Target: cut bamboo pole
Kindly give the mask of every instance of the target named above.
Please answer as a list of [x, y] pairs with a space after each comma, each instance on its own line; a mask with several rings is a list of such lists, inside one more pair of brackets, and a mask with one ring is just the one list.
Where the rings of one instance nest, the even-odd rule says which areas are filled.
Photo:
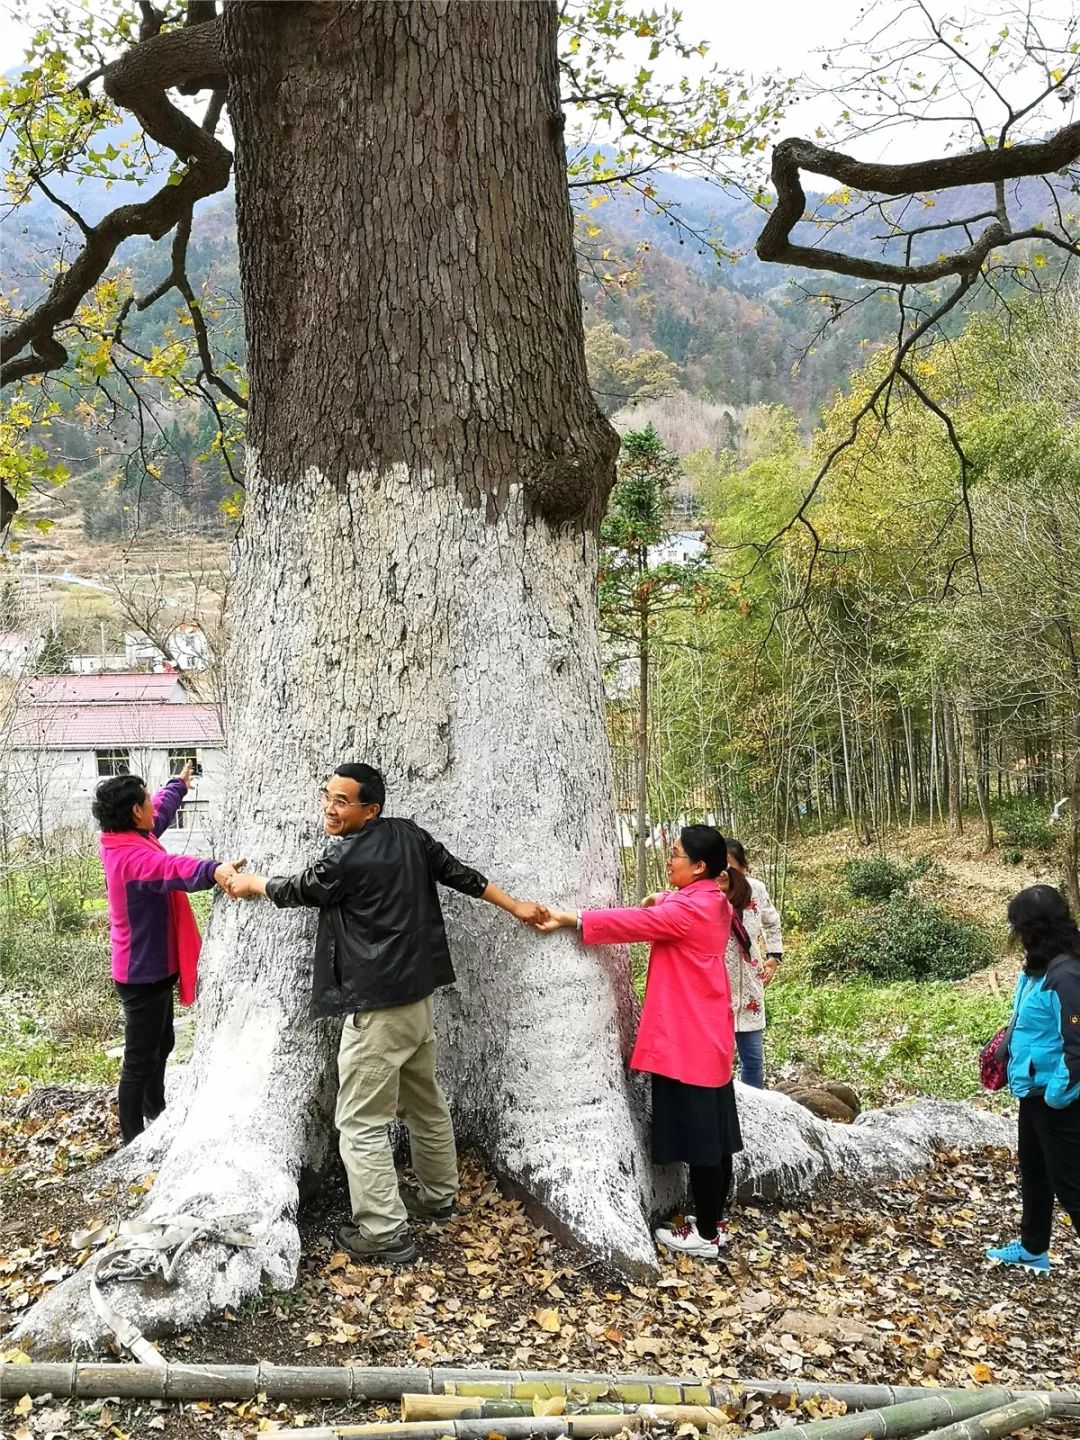
[[287, 1366], [260, 1364], [259, 1368], [259, 1382], [258, 1391], [275, 1400], [332, 1400], [347, 1401], [353, 1399], [353, 1368], [345, 1366]]
[[978, 1390], [942, 1392], [930, 1392], [916, 1400], [903, 1402], [892, 1406], [823, 1419], [771, 1433], [784, 1435], [787, 1440], [904, 1440], [908, 1437], [919, 1437], [945, 1424], [978, 1416], [1008, 1404], [1011, 1398], [1008, 1392], [997, 1386]]
[[[475, 1396], [451, 1394], [406, 1394], [401, 1397], [401, 1418], [403, 1422], [418, 1421], [431, 1421], [447, 1419], [471, 1419], [492, 1418], [504, 1415], [525, 1415], [525, 1402], [509, 1400], [488, 1400]], [[534, 1414], [530, 1404], [527, 1414]]]
[[[305, 1366], [252, 1365], [238, 1366], [170, 1363], [163, 1367], [128, 1364], [0, 1362], [0, 1398], [15, 1399], [49, 1394], [61, 1398], [246, 1399], [264, 1393], [274, 1400], [399, 1401], [404, 1394], [445, 1394], [493, 1400], [528, 1400], [564, 1396], [576, 1402], [610, 1401], [615, 1403], [722, 1406], [741, 1395], [799, 1403], [818, 1395], [842, 1401], [850, 1411], [870, 1411], [926, 1397], [983, 1394], [980, 1390], [946, 1391], [907, 1386], [866, 1385], [750, 1378], [719, 1386], [694, 1378], [588, 1372], [521, 1371], [415, 1367]], [[1080, 1388], [1048, 1393], [1051, 1417], [1080, 1417]], [[1009, 1400], [1040, 1393], [1025, 1389], [1000, 1392]]]
[[[532, 1402], [523, 1400], [485, 1400], [478, 1397], [435, 1395], [404, 1395], [401, 1404], [402, 1421], [432, 1421], [444, 1419], [472, 1419], [495, 1420], [503, 1418], [537, 1416]], [[688, 1405], [632, 1405], [609, 1402], [590, 1402], [565, 1414], [568, 1419], [584, 1416], [636, 1416], [650, 1420], [661, 1420], [678, 1424], [690, 1424], [702, 1431], [710, 1425], [726, 1424], [738, 1415], [742, 1402], [737, 1400], [731, 1406], [719, 1407]]]
[[576, 1440], [595, 1440], [616, 1435], [625, 1430], [638, 1428], [639, 1422], [633, 1415], [509, 1418], [495, 1421], [456, 1419], [428, 1422], [396, 1422], [304, 1428], [276, 1431], [276, 1440], [442, 1440], [448, 1436], [456, 1440], [487, 1440], [488, 1436], [496, 1434], [508, 1440], [557, 1440], [561, 1437], [572, 1437]]
[[1050, 1403], [1045, 1395], [1032, 1395], [1014, 1401], [999, 1408], [928, 1433], [922, 1440], [1002, 1440], [1020, 1430], [1050, 1417]]
[[[133, 1364], [78, 1364], [78, 1395], [82, 1398], [165, 1398], [168, 1367]], [[74, 1376], [71, 1390], [64, 1392], [53, 1390], [54, 1394], [63, 1393], [74, 1394]], [[33, 1369], [38, 1367], [26, 1366], [17, 1368]], [[40, 1367], [47, 1370], [54, 1367]], [[0, 1375], [0, 1385], [4, 1379]]]
[[243, 1399], [260, 1393], [260, 1375], [258, 1366], [207, 1365], [172, 1366], [166, 1385], [166, 1397], [187, 1400]]

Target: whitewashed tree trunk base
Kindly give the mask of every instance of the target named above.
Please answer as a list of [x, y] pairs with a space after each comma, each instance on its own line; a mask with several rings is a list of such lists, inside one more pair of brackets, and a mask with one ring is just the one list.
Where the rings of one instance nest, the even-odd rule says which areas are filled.
[[[857, 1186], [880, 1180], [902, 1179], [932, 1165], [937, 1147], [963, 1152], [1015, 1147], [1015, 1128], [1009, 1119], [967, 1105], [926, 1099], [865, 1113], [850, 1127], [821, 1121], [787, 1097], [738, 1085], [745, 1149], [736, 1161], [736, 1189], [739, 1199], [779, 1200], [792, 1205], [825, 1183], [839, 1180]], [[170, 1291], [127, 1285], [110, 1286], [110, 1301], [152, 1338], [194, 1325], [208, 1314], [240, 1303], [258, 1290], [265, 1279], [283, 1289], [294, 1283], [299, 1253], [295, 1185], [258, 1150], [239, 1156], [240, 1166], [221, 1176], [223, 1187], [237, 1203], [261, 1208], [260, 1245], [254, 1252], [209, 1245], [188, 1252], [181, 1285]], [[42, 1299], [21, 1324], [12, 1339], [41, 1355], [98, 1350], [109, 1337], [89, 1305], [85, 1269]], [[686, 1180], [683, 1167], [666, 1167], [656, 1175], [658, 1190], [668, 1191], [667, 1204], [675, 1204]], [[196, 1186], [162, 1175], [178, 1205], [194, 1208], [203, 1200]], [[215, 1171], [214, 1157], [193, 1155], [191, 1172], [204, 1180]], [[147, 1218], [162, 1213], [157, 1203], [150, 1205]], [[277, 1190], [267, 1191], [268, 1177], [275, 1177]]]
[[972, 1152], [988, 1147], [1016, 1149], [1015, 1120], [961, 1103], [927, 1098], [862, 1113], [850, 1126], [821, 1120], [800, 1104], [779, 1093], [736, 1084], [744, 1147], [735, 1164], [735, 1184], [738, 1197], [793, 1200], [808, 1195], [825, 1182], [840, 1178], [856, 1186], [882, 1179], [902, 1179], [932, 1164], [937, 1148]]
[[[225, 849], [264, 873], [289, 873], [322, 845], [318, 793], [336, 760], [368, 759], [388, 775], [388, 813], [413, 817], [512, 894], [570, 904], [611, 904], [617, 897], [618, 863], [593, 610], [594, 542], [589, 534], [529, 517], [520, 494], [494, 519], [422, 473], [354, 474], [340, 487], [313, 470], [267, 481], [251, 456], [236, 597], [236, 639], [230, 663], [230, 789], [235, 808]], [[647, 1217], [653, 1201], [643, 1104], [625, 1069], [635, 1011], [626, 952], [584, 950], [572, 935], [539, 936], [490, 906], [447, 893], [445, 906], [459, 985], [438, 998], [441, 1066], [462, 1146], [476, 1146], [495, 1169], [528, 1192], [561, 1230], [621, 1265], [655, 1264]], [[182, 1325], [255, 1291], [263, 1274], [279, 1286], [293, 1283], [299, 1254], [295, 1215], [301, 1174], [322, 1169], [330, 1146], [338, 1023], [308, 1019], [314, 914], [218, 899], [204, 949], [194, 1049], [183, 1091], [119, 1165], [126, 1172], [159, 1168], [145, 1219], [186, 1212], [212, 1219], [247, 1214], [257, 1249], [193, 1261], [175, 1292], [126, 1300], [134, 1319], [151, 1334]], [[101, 1330], [85, 1304], [85, 1282], [73, 1277], [33, 1308], [21, 1332], [47, 1343], [97, 1341]], [[341, 555], [371, 557], [342, 571]]]

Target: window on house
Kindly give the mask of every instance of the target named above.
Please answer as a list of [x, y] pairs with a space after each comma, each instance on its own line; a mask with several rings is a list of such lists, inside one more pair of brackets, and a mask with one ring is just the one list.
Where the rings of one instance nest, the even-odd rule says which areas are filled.
[[131, 773], [130, 758], [130, 751], [126, 749], [101, 749], [96, 751], [97, 772], [99, 777], [108, 777]]
[[194, 776], [201, 776], [203, 772], [198, 750], [192, 746], [187, 748], [170, 748], [168, 752], [170, 775], [176, 776], [187, 764], [192, 764]]
[[209, 813], [209, 806], [208, 802], [186, 799], [182, 805], [178, 808], [170, 827], [180, 830], [198, 830], [206, 828], [206, 823]]

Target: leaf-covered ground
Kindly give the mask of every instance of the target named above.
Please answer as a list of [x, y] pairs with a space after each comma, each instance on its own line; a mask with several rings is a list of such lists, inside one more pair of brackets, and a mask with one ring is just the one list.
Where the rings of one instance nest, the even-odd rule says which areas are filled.
[[[928, 1174], [859, 1194], [841, 1186], [798, 1208], [738, 1207], [723, 1264], [668, 1260], [657, 1283], [628, 1283], [535, 1226], [474, 1159], [465, 1164], [462, 1212], [446, 1229], [420, 1234], [420, 1262], [405, 1270], [354, 1266], [331, 1238], [344, 1213], [345, 1188], [335, 1179], [303, 1216], [304, 1258], [297, 1290], [272, 1294], [162, 1344], [167, 1358], [192, 1361], [457, 1365], [692, 1374], [726, 1380], [749, 1377], [1057, 1387], [1080, 1384], [1080, 1246], [1063, 1220], [1055, 1233], [1053, 1276], [1042, 1281], [986, 1264], [983, 1246], [1016, 1231], [1014, 1160], [1002, 1152], [972, 1158], [944, 1154]], [[68, 1241], [72, 1230], [117, 1221], [141, 1206], [146, 1185], [102, 1184], [88, 1167], [117, 1141], [109, 1091], [59, 1093], [49, 1106], [10, 1095], [0, 1102], [0, 1323], [5, 1333], [32, 1301], [78, 1263]], [[78, 1434], [196, 1436], [229, 1440], [300, 1422], [296, 1410], [265, 1403], [121, 1405], [43, 1400], [5, 1417], [17, 1439]], [[308, 1403], [300, 1410], [313, 1424], [344, 1412]], [[775, 1418], [760, 1406], [743, 1423], [758, 1430]]]

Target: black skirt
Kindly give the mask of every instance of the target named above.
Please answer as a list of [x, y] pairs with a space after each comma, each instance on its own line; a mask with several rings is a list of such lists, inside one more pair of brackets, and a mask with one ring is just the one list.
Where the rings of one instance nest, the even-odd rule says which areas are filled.
[[733, 1081], [721, 1087], [696, 1086], [655, 1074], [652, 1078], [652, 1161], [657, 1164], [684, 1163], [697, 1166], [715, 1166], [743, 1148]]

